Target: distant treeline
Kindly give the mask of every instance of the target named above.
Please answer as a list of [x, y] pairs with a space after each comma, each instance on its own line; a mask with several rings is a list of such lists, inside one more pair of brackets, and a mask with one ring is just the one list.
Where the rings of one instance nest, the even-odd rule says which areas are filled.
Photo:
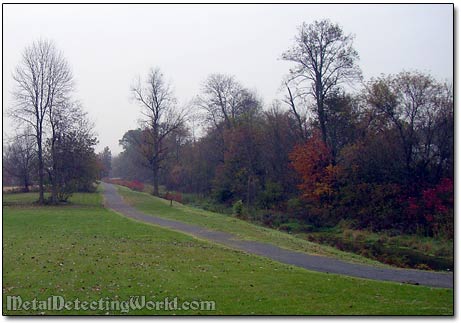
[[[150, 71], [145, 83], [137, 83], [132, 89], [135, 98], [142, 108], [145, 123], [140, 128], [127, 131], [120, 141], [124, 151], [113, 160], [113, 176], [153, 183], [153, 193], [158, 195], [158, 183], [163, 184], [170, 190], [192, 193], [229, 205], [242, 204], [244, 213], [255, 209], [266, 210], [268, 215], [282, 212], [288, 219], [315, 226], [333, 226], [344, 220], [353, 228], [364, 228], [376, 231], [387, 230], [448, 238], [453, 238], [453, 94], [451, 85], [436, 80], [430, 75], [414, 71], [379, 77], [363, 82], [358, 64], [358, 55], [352, 45], [352, 36], [344, 34], [340, 27], [328, 21], [301, 25], [294, 46], [283, 54], [282, 58], [294, 63], [286, 79], [281, 81], [286, 96], [266, 107], [255, 92], [245, 87], [232, 76], [212, 73], [203, 83], [201, 91], [188, 109], [178, 109], [173, 93], [158, 69]], [[194, 136], [198, 127], [205, 130], [201, 137]], [[355, 91], [347, 91], [347, 85], [354, 85]]]
[[[267, 224], [293, 222], [306, 227], [327, 227], [341, 224], [356, 229], [410, 233], [453, 239], [453, 218], [454, 130], [452, 85], [438, 80], [426, 73], [410, 71], [363, 80], [352, 36], [346, 35], [339, 26], [326, 20], [300, 25], [293, 46], [280, 56], [293, 64], [285, 79], [281, 80], [283, 98], [264, 105], [255, 90], [248, 89], [233, 76], [222, 74], [211, 74], [202, 82], [200, 91], [192, 102], [184, 106], [179, 105], [171, 87], [159, 69], [155, 68], [131, 87], [132, 98], [141, 108], [142, 119], [139, 128], [126, 132], [120, 142], [123, 152], [113, 159], [108, 147], [98, 155], [93, 151], [96, 140], [91, 130], [91, 125], [77, 103], [70, 100], [71, 76], [58, 71], [68, 71], [65, 62], [56, 53], [51, 63], [59, 62], [54, 81], [58, 85], [64, 80], [64, 85], [44, 92], [54, 100], [37, 102], [27, 91], [34, 89], [21, 86], [34, 77], [36, 65], [28, 65], [27, 55], [15, 75], [18, 86], [13, 117], [27, 125], [26, 130], [4, 153], [4, 176], [13, 176], [27, 187], [32, 178], [39, 185], [41, 193], [49, 183], [53, 202], [77, 189], [83, 189], [97, 178], [109, 176], [152, 184], [152, 194], [159, 195], [161, 184], [169, 191], [188, 193], [234, 208], [238, 216], [250, 217], [257, 213]], [[25, 52], [40, 59], [40, 46], [54, 53], [54, 47], [48, 43], [38, 43]]]

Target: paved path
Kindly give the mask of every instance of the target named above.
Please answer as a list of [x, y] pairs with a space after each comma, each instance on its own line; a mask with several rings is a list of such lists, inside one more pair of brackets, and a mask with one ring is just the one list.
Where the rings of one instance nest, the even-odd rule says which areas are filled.
[[140, 221], [150, 223], [189, 234], [215, 242], [250, 253], [266, 257], [283, 263], [297, 266], [310, 270], [322, 272], [340, 274], [350, 276], [370, 279], [423, 285], [435, 287], [453, 288], [453, 273], [448, 273], [430, 272], [417, 270], [381, 268], [365, 265], [353, 264], [332, 258], [305, 254], [305, 253], [287, 250], [268, 243], [244, 240], [240, 240], [237, 236], [225, 232], [215, 231], [194, 225], [145, 214], [137, 210], [126, 203], [118, 193], [115, 186], [107, 183], [103, 183], [104, 188], [105, 206], [118, 212], [126, 216]]

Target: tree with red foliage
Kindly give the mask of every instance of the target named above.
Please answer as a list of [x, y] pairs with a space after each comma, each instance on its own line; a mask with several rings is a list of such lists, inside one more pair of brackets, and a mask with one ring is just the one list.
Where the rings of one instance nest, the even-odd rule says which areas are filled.
[[335, 196], [338, 190], [337, 183], [340, 167], [332, 164], [332, 156], [331, 151], [322, 139], [320, 133], [316, 132], [309, 138], [305, 144], [296, 146], [290, 155], [291, 164], [300, 177], [300, 183], [298, 187], [302, 192], [302, 198], [307, 202], [308, 210], [307, 216], [310, 222], [320, 225], [335, 224], [334, 209], [333, 205]]
[[301, 183], [298, 187], [303, 193], [303, 197], [307, 200], [315, 200], [319, 201], [323, 198], [327, 197], [333, 193], [333, 183], [337, 175], [338, 167], [331, 164], [332, 158], [330, 150], [321, 138], [319, 133], [314, 133], [305, 144], [296, 146], [290, 155], [291, 164], [301, 178]]
[[413, 197], [408, 198], [407, 203], [406, 214], [417, 221], [417, 223], [424, 225], [430, 235], [437, 236], [441, 235], [447, 238], [453, 238], [454, 186], [452, 178], [444, 178], [435, 187], [425, 189], [419, 198]]

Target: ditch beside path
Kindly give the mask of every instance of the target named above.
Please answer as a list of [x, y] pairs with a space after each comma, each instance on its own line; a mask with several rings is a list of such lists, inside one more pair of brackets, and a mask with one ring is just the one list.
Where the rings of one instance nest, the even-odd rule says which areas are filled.
[[241, 240], [236, 236], [227, 232], [215, 231], [202, 227], [173, 220], [166, 219], [152, 215], [148, 215], [137, 210], [125, 202], [117, 191], [116, 186], [107, 183], [103, 183], [104, 191], [104, 206], [124, 215], [143, 222], [155, 224], [170, 229], [182, 232], [236, 249], [261, 256], [266, 257], [279, 262], [304, 268], [309, 270], [327, 273], [331, 273], [376, 280], [389, 281], [429, 286], [434, 287], [453, 288], [453, 273], [430, 272], [426, 271], [408, 269], [380, 268], [367, 265], [353, 264], [329, 257], [310, 255], [300, 252], [292, 251], [278, 247], [269, 243], [265, 243], [245, 240]]

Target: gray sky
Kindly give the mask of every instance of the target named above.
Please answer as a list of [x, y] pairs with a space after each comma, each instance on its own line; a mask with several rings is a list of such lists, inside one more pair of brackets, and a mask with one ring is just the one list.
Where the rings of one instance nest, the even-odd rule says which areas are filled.
[[[25, 47], [40, 38], [53, 40], [58, 48], [63, 51], [72, 68], [76, 82], [76, 98], [80, 99], [95, 124], [100, 142], [97, 151], [108, 145], [113, 153], [121, 152], [117, 142], [127, 130], [135, 128], [140, 115], [140, 108], [130, 100], [130, 86], [139, 74], [142, 78], [150, 67], [158, 66], [173, 85], [180, 103], [186, 103], [199, 93], [201, 84], [210, 73], [227, 73], [233, 75], [246, 86], [257, 91], [267, 104], [281, 95], [278, 91], [283, 77], [287, 74], [290, 64], [280, 59], [281, 54], [292, 45], [297, 26], [302, 23], [327, 18], [340, 24], [345, 32], [355, 34], [355, 46], [360, 56], [360, 64], [365, 78], [414, 69], [430, 73], [440, 80], [453, 81], [453, 13], [451, 5], [198, 5], [15, 5], [3, 6], [3, 72], [3, 110], [11, 105], [12, 73]], [[13, 128], [10, 121], [4, 117], [3, 135], [9, 136]]]

